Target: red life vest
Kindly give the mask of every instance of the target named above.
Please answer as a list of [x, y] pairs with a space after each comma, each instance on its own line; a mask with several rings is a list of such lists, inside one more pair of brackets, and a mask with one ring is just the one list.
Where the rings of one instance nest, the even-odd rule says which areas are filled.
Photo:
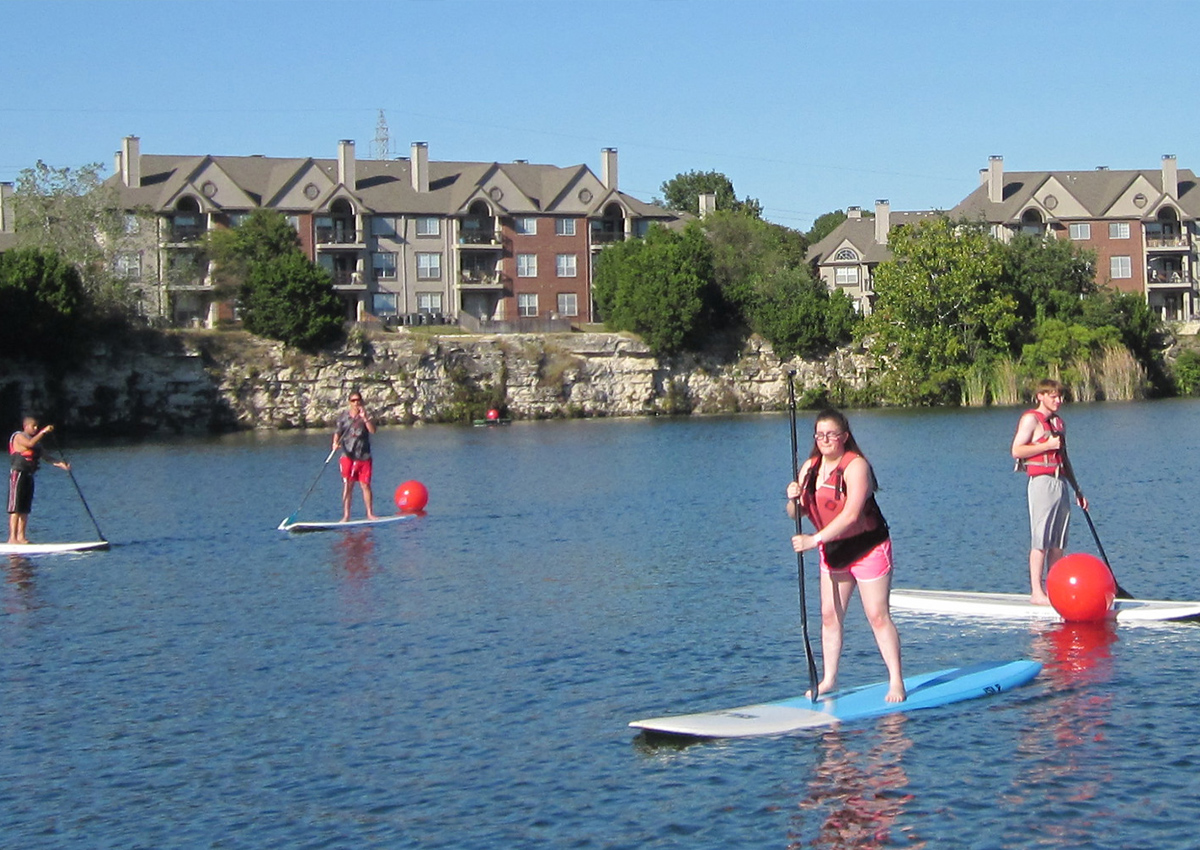
[[[1022, 465], [1027, 474], [1031, 477], [1041, 475], [1058, 475], [1062, 466], [1061, 459], [1061, 453], [1058, 449], [1045, 452], [1025, 459]], [[1031, 442], [1036, 443], [1046, 442], [1052, 435], [1062, 435], [1065, 431], [1065, 425], [1060, 417], [1056, 413], [1048, 417], [1036, 409], [1026, 411], [1035, 416], [1044, 432]]]
[[36, 472], [38, 465], [38, 461], [41, 455], [41, 447], [37, 445], [24, 450], [19, 450], [16, 445], [16, 437], [24, 432], [18, 431], [11, 434], [9, 442], [10, 465], [13, 470], [20, 472]]
[[[835, 540], [822, 543], [826, 562], [833, 569], [846, 568], [889, 537], [888, 526], [872, 492], [867, 497], [860, 516]], [[807, 473], [803, 488], [802, 502], [806, 515], [818, 530], [825, 528], [845, 507], [846, 491], [844, 477], [846, 466], [861, 455], [847, 450], [824, 483], [818, 486], [816, 480], [820, 464], [814, 461]]]

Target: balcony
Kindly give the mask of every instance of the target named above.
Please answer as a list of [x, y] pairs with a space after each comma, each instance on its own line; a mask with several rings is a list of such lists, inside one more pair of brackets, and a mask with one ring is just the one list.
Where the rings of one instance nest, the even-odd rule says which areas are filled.
[[353, 225], [345, 226], [334, 225], [329, 227], [317, 226], [315, 235], [318, 247], [328, 249], [346, 248], [351, 249], [361, 249], [365, 247]]
[[1146, 245], [1148, 249], [1190, 249], [1188, 237], [1182, 235], [1168, 234], [1159, 234], [1147, 233], [1146, 240]]
[[1190, 273], [1177, 271], [1165, 272], [1151, 268], [1147, 268], [1147, 285], [1149, 289], [1156, 291], [1185, 291], [1195, 289], [1197, 282]]
[[503, 277], [497, 271], [487, 271], [471, 269], [463, 269], [460, 274], [459, 279], [460, 288], [468, 290], [496, 290], [503, 289], [505, 284]]
[[593, 246], [600, 246], [622, 242], [626, 240], [626, 233], [622, 230], [618, 230], [598, 229], [594, 228], [591, 232], [591, 242]]
[[201, 224], [189, 223], [191, 224], [172, 224], [168, 226], [166, 236], [167, 243], [176, 244], [193, 242], [203, 238], [206, 232], [206, 227]]
[[325, 270], [329, 273], [334, 287], [341, 290], [365, 290], [366, 288], [362, 274], [356, 271], [342, 270], [329, 270]]
[[457, 243], [461, 248], [476, 249], [498, 249], [502, 247], [500, 236], [496, 229], [496, 223], [494, 218], [489, 216], [470, 216], [460, 219], [459, 232]]

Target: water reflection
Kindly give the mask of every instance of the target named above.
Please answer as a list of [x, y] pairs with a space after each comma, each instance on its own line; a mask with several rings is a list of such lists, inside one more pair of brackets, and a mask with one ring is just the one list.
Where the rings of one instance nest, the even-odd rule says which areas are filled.
[[32, 560], [22, 555], [8, 555], [5, 564], [5, 586], [3, 594], [3, 610], [7, 615], [31, 610], [36, 607], [35, 597], [34, 566]]
[[[850, 732], [835, 728], [823, 733], [820, 740], [820, 758], [809, 786], [809, 795], [798, 804], [799, 813], [793, 817], [793, 827], [789, 835], [788, 848], [807, 846], [833, 849], [886, 847], [902, 843], [910, 847], [921, 848], [927, 845], [911, 834], [908, 827], [900, 827], [901, 836], [892, 836], [894, 824], [915, 796], [904, 791], [909, 781], [903, 766], [903, 756], [913, 743], [905, 731], [907, 715], [899, 713], [881, 717], [872, 733]], [[802, 837], [814, 814], [825, 817], [812, 841]], [[854, 746], [869, 742], [871, 747], [865, 752], [855, 751]]]

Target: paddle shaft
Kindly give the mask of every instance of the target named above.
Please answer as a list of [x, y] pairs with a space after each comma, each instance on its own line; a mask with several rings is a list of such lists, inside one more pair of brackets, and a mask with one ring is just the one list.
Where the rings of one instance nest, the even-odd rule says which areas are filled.
[[53, 431], [51, 431], [50, 436], [54, 443], [55, 450], [62, 462], [67, 465], [67, 472], [82, 503], [97, 532], [100, 540], [106, 542], [107, 540], [103, 534], [93, 513], [90, 508], [67, 460], [64, 455]]
[[[815, 660], [808, 633], [804, 559], [802, 552], [797, 552], [797, 572], [801, 625], [810, 685], [810, 694], [812, 702], [817, 702], [819, 684]], [[794, 385], [794, 371], [788, 371], [789, 414], [791, 437], [792, 481], [798, 481], [799, 467], [798, 445]], [[795, 521], [795, 531], [797, 535], [802, 534], [802, 511], [798, 499], [794, 503]]]
[[335, 446], [330, 452], [323, 463], [318, 473], [299, 504], [295, 510], [285, 519], [283, 524], [287, 525], [292, 523], [315, 488], [322, 476], [329, 463], [339, 448]]
[[[1100, 555], [1113, 578], [1116, 589], [1117, 598], [1126, 599], [1134, 599], [1132, 595], [1122, 587], [1116, 577], [1108, 557], [1100, 540], [1094, 523], [1087, 508], [1080, 504], [1082, 511]], [[1067, 453], [1066, 438], [1064, 433], [1056, 433], [1060, 440], [1060, 450], [1061, 464], [1064, 476], [1076, 494], [1077, 503], [1082, 501], [1082, 492], [1075, 475]]]

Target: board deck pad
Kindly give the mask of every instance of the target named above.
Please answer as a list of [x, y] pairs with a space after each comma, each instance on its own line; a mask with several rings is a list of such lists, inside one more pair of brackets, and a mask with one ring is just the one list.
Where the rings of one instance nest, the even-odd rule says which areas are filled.
[[[889, 598], [892, 611], [907, 611], [925, 613], [937, 613], [963, 617], [987, 617], [995, 619], [1035, 619], [1061, 621], [1062, 617], [1052, 607], [1032, 604], [1027, 594], [924, 590], [893, 588]], [[1185, 621], [1200, 622], [1200, 601], [1142, 600], [1117, 599], [1114, 603], [1112, 614], [1118, 622], [1154, 622]]]
[[779, 735], [889, 714], [937, 707], [960, 701], [999, 694], [1031, 681], [1043, 667], [1039, 662], [1021, 659], [1007, 662], [986, 662], [906, 677], [907, 700], [898, 704], [885, 701], [888, 686], [886, 682], [836, 692], [813, 702], [805, 696], [702, 713], [635, 720], [628, 725], [651, 733], [699, 738], [729, 738]]
[[63, 554], [110, 549], [110, 544], [106, 541], [87, 541], [85, 542], [61, 543], [40, 543], [16, 544], [0, 543], [0, 555], [24, 555]]
[[278, 530], [296, 533], [345, 530], [372, 526], [376, 526], [414, 518], [418, 515], [414, 513], [407, 513], [383, 517], [373, 520], [368, 519], [350, 520], [345, 522], [337, 521], [307, 522], [296, 522], [289, 524], [286, 519], [278, 526]]

